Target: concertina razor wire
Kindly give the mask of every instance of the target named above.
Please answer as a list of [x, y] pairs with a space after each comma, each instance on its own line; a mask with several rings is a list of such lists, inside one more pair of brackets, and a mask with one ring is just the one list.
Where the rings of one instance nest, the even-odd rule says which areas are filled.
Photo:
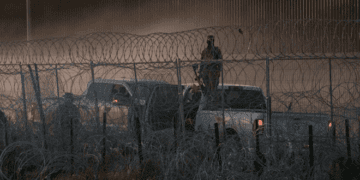
[[[201, 52], [206, 45], [206, 38], [209, 34], [215, 37], [215, 45], [221, 48], [224, 60], [252, 60], [269, 58], [274, 59], [338, 58], [358, 58], [359, 34], [359, 21], [313, 20], [284, 20], [267, 24], [249, 27], [235, 26], [213, 27], [203, 28], [173, 33], [156, 33], [142, 36], [131, 34], [108, 32], [91, 33], [83, 36], [78, 36], [15, 42], [2, 42], [0, 47], [1, 61], [3, 65], [12, 64], [75, 64], [80, 67], [86, 67], [92, 60], [95, 64], [100, 63], [120, 64], [125, 65], [129, 63], [163, 63], [160, 65], [147, 64], [150, 67], [167, 67], [167, 63], [172, 63], [176, 59], [183, 61], [199, 60]], [[11, 73], [18, 72], [17, 68], [2, 66], [1, 73]], [[239, 33], [240, 28], [243, 33]]]
[[[25, 76], [25, 84], [28, 112], [32, 103], [36, 102], [27, 65], [37, 64], [39, 71], [41, 98], [56, 98], [58, 90], [61, 97], [65, 92], [71, 92], [76, 95], [81, 95], [86, 89], [88, 84], [92, 79], [90, 61], [95, 62], [93, 67], [95, 79], [135, 79], [133, 62], [136, 66], [137, 79], [151, 79], [177, 85], [180, 79], [182, 85], [196, 84], [194, 72], [191, 65], [200, 62], [201, 51], [206, 47], [206, 37], [213, 34], [215, 38], [215, 45], [221, 49], [223, 56], [223, 75], [224, 83], [231, 84], [241, 84], [261, 87], [266, 97], [267, 87], [272, 98], [272, 111], [285, 112], [291, 109], [292, 112], [330, 114], [331, 106], [334, 108], [334, 119], [339, 125], [343, 124], [344, 116], [338, 109], [345, 111], [352, 109], [352, 114], [357, 110], [359, 95], [358, 75], [359, 61], [359, 21], [309, 20], [297, 21], [287, 20], [259, 26], [247, 27], [235, 26], [203, 28], [174, 33], [158, 33], [141, 36], [131, 34], [111, 33], [94, 33], [79, 37], [70, 37], [55, 39], [36, 40], [27, 42], [3, 42], [0, 49], [2, 84], [1, 88], [2, 109], [13, 119], [19, 119], [23, 108], [21, 92], [22, 86], [20, 75], [20, 65]], [[117, 124], [126, 124], [126, 118], [116, 122], [116, 115], [123, 115], [127, 113], [120, 109], [108, 121]], [[329, 63], [332, 63], [332, 89], [333, 97], [331, 105], [329, 91], [330, 86], [329, 71]], [[356, 115], [351, 115], [353, 130], [358, 132], [358, 123]], [[269, 88], [266, 84], [266, 59], [270, 59], [269, 68]], [[177, 74], [176, 59], [180, 60], [179, 65], [181, 79]], [[58, 76], [54, 76], [56, 64]], [[104, 109], [104, 105], [99, 102], [99, 107]], [[60, 87], [57, 90], [56, 79]], [[167, 106], [153, 107], [161, 109]], [[239, 33], [240, 28], [244, 34]], [[288, 108], [291, 101], [292, 107]]]

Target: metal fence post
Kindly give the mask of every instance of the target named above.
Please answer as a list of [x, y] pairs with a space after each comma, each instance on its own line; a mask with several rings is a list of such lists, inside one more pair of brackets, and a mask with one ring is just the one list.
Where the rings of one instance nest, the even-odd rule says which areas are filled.
[[314, 154], [313, 139], [313, 130], [312, 125], [309, 125], [309, 155], [310, 163], [309, 161], [311, 171], [310, 172], [310, 178], [313, 174], [314, 158]]
[[358, 122], [358, 149], [360, 153], [360, 122], [359, 117], [360, 119], [359, 112], [360, 114], [360, 109], [358, 106], [356, 109], [356, 118]]
[[59, 100], [59, 89], [58, 78], [57, 65], [58, 64], [55, 64], [55, 68], [56, 78], [57, 90], [57, 94]]
[[[138, 145], [138, 151], [139, 153], [140, 165], [143, 161], [143, 159], [141, 139], [141, 128], [140, 119], [139, 121], [140, 116], [139, 112], [137, 112], [136, 104], [137, 102], [140, 103], [140, 100], [136, 100], [137, 96], [137, 80], [136, 69], [136, 65], [134, 62], [134, 66], [135, 82], [135, 91], [133, 97], [134, 95], [135, 103], [133, 100], [132, 106], [134, 112], [135, 118], [136, 130]], [[140, 107], [139, 110], [140, 112]], [[136, 115], [137, 114], [139, 115]]]
[[[95, 91], [95, 106], [96, 116], [95, 118], [97, 125], [98, 128], [97, 129], [100, 127], [99, 112], [98, 101], [97, 97], [97, 93]], [[92, 79], [94, 85], [95, 84], [94, 77], [94, 65], [92, 61], [90, 61], [90, 66], [92, 75]]]
[[[34, 64], [35, 66], [35, 73], [37, 77], [36, 76], [36, 80], [34, 76], [30, 65], [28, 65], [28, 66], [30, 73], [31, 78], [33, 83], [33, 87], [35, 92], [38, 105], [38, 110], [42, 121], [43, 127], [43, 144], [45, 149], [47, 149], [46, 136], [45, 119], [44, 113], [42, 108], [41, 95], [39, 86], [35, 83], [39, 83], [38, 79], [37, 66], [38, 65]], [[36, 81], [37, 80], [37, 82]]]
[[24, 108], [23, 115], [23, 120], [25, 121], [25, 125], [26, 131], [25, 131], [27, 139], [28, 137], [29, 139], [28, 133], [27, 135], [29, 129], [28, 128], [28, 121], [27, 112], [26, 99], [25, 88], [24, 75], [23, 75], [21, 63], [20, 64], [20, 71], [21, 77], [22, 89], [23, 105], [23, 110]]
[[73, 153], [74, 149], [74, 145], [73, 138], [74, 140], [73, 125], [73, 118], [71, 118], [70, 121], [70, 146], [71, 162], [71, 172], [73, 172], [74, 168], [74, 159], [73, 157], [74, 153], [73, 155], [74, 151]]
[[222, 102], [222, 113], [223, 127], [224, 137], [224, 141], [226, 141], [226, 131], [225, 122], [224, 107], [224, 73], [223, 75], [224, 64], [223, 66], [224, 62], [222, 59], [222, 72], [221, 70], [222, 75], [221, 73], [222, 79], [222, 91], [221, 96], [222, 100], [221, 104]]
[[345, 122], [346, 132], [346, 138], [347, 150], [347, 154], [348, 158], [352, 159], [351, 158], [351, 151], [350, 136], [349, 124], [349, 120], [346, 116]]
[[47, 149], [47, 144], [45, 139], [46, 137], [46, 126], [45, 115], [43, 109], [41, 98], [40, 83], [39, 79], [38, 72], [37, 64], [35, 62], [34, 66], [35, 65], [36, 84], [35, 84], [37, 87], [37, 91], [38, 95], [39, 103], [38, 105], [39, 109], [40, 112], [39, 112], [43, 126], [44, 132], [43, 131], [44, 135], [45, 149]]
[[[105, 165], [106, 161], [105, 162], [106, 150], [106, 122], [107, 124], [106, 120], [106, 116], [107, 114], [105, 110], [103, 113], [103, 137], [104, 135], [103, 142], [103, 150], [102, 155], [103, 161], [103, 165]], [[107, 168], [103, 169], [106, 170], [106, 169]]]
[[178, 87], [179, 103], [179, 117], [180, 121], [176, 122], [181, 124], [180, 133], [181, 131], [184, 138], [185, 132], [185, 125], [184, 120], [183, 103], [183, 92], [181, 86], [181, 75], [180, 68], [182, 68], [178, 65], [180, 65], [180, 59], [177, 59], [176, 61], [176, 65], [178, 80]]
[[216, 148], [216, 152], [218, 160], [220, 171], [221, 173], [222, 169], [222, 163], [220, 154], [220, 150], [219, 143], [220, 145], [219, 140], [219, 134], [218, 123], [214, 123], [215, 131], [215, 136]]
[[329, 59], [329, 73], [330, 85], [329, 89], [330, 93], [330, 100], [331, 116], [332, 129], [333, 141], [334, 144], [332, 145], [335, 145], [336, 137], [336, 126], [333, 119], [333, 106], [332, 97], [333, 99], [332, 90], [332, 74], [331, 63], [331, 59]]
[[270, 77], [269, 66], [269, 59], [267, 56], [266, 61], [266, 83], [267, 99], [267, 120], [268, 122], [266, 123], [268, 128], [267, 127], [268, 131], [268, 135], [270, 136], [270, 142], [271, 140], [272, 135], [271, 124], [271, 111], [270, 113], [271, 108], [270, 91], [270, 82], [269, 75]]
[[173, 120], [174, 125], [173, 123], [174, 133], [174, 144], [173, 149], [174, 147], [174, 152], [176, 153], [178, 145], [177, 140], [177, 130], [176, 132], [177, 128], [177, 123], [178, 125], [177, 119], [179, 118], [174, 117]]

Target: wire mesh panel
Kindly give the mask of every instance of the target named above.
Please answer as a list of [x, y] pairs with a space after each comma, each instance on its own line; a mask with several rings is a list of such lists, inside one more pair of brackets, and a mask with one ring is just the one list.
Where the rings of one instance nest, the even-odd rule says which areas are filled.
[[[357, 109], [358, 105], [358, 36], [353, 33], [358, 29], [357, 21], [327, 21], [305, 20], [303, 21], [283, 21], [261, 26], [242, 27], [232, 26], [211, 27], [175, 33], [158, 33], [141, 36], [131, 34], [109, 33], [94, 33], [79, 37], [39, 40], [28, 42], [12, 42], [1, 44], [0, 57], [5, 64], [1, 65], [1, 108], [11, 122], [17, 119], [25, 120], [25, 114], [29, 114], [27, 120], [20, 123], [9, 123], [9, 142], [25, 140], [27, 136], [33, 137], [30, 141], [39, 147], [62, 153], [56, 150], [61, 141], [70, 154], [91, 154], [100, 159], [106, 159], [100, 152], [113, 152], [115, 148], [131, 149], [138, 155], [135, 161], [139, 162], [147, 158], [162, 158], [163, 167], [168, 167], [169, 172], [182, 177], [199, 177], [199, 172], [188, 167], [201, 167], [201, 163], [208, 164], [214, 160], [214, 152], [220, 147], [221, 155], [224, 160], [214, 171], [223, 168], [230, 172], [241, 171], [236, 167], [242, 167], [241, 173], [248, 173], [245, 167], [250, 171], [256, 170], [259, 164], [249, 164], [259, 158], [268, 159], [267, 169], [263, 174], [275, 177], [273, 168], [284, 164], [295, 153], [309, 153], [309, 125], [313, 128], [313, 139], [317, 164], [331, 161], [336, 157], [330, 147], [331, 130], [336, 126], [337, 154], [344, 154], [347, 144], [351, 145], [352, 153], [358, 154], [359, 126]], [[208, 35], [213, 35], [215, 45], [222, 53], [215, 59], [205, 60], [204, 55]], [[213, 74], [203, 75], [210, 68], [203, 63], [215, 61], [222, 66]], [[214, 123], [218, 123], [220, 135], [219, 147], [215, 143]], [[345, 119], [350, 121], [350, 143], [346, 142]], [[25, 122], [32, 126], [32, 131], [23, 131]], [[45, 117], [41, 120], [39, 102], [41, 102]], [[18, 63], [24, 59], [28, 62], [21, 67]], [[237, 157], [238, 161], [231, 160], [225, 157]], [[296, 175], [295, 171], [288, 169], [290, 175]], [[322, 170], [317, 170], [317, 176], [321, 176]], [[39, 89], [33, 88], [34, 84], [39, 85]], [[20, 72], [26, 77], [21, 80]], [[259, 150], [266, 155], [259, 156]], [[271, 111], [271, 121], [267, 115]], [[72, 111], [76, 111], [76, 115], [72, 116]], [[168, 160], [170, 156], [177, 160]], [[23, 86], [25, 93], [25, 100], [23, 96]], [[330, 150], [322, 152], [324, 148]]]

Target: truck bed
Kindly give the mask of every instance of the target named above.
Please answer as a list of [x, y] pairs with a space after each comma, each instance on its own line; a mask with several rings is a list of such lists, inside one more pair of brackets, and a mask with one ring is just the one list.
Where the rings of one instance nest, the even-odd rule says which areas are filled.
[[319, 143], [325, 141], [328, 135], [327, 130], [327, 124], [330, 119], [330, 116], [326, 114], [314, 113], [307, 113], [285, 112], [272, 112], [271, 119], [272, 134], [274, 138], [280, 141], [285, 140], [289, 140], [295, 143], [297, 142], [303, 144], [308, 144], [309, 136], [309, 125], [312, 125], [313, 129], [313, 137], [314, 143]]

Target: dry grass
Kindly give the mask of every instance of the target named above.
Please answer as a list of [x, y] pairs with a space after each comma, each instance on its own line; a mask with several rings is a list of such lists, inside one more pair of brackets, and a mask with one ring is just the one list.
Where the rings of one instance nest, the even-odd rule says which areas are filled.
[[[2, 166], [0, 176], [9, 178], [17, 172], [17, 179], [44, 179], [49, 178], [51, 174], [58, 172], [58, 176], [52, 179], [100, 179], [175, 179], [180, 180], [187, 179], [307, 179], [310, 171], [308, 153], [300, 154], [296, 152], [292, 154], [287, 151], [284, 144], [277, 144], [269, 154], [265, 154], [267, 163], [260, 178], [255, 170], [254, 163], [257, 159], [254, 154], [230, 141], [222, 143], [220, 152], [222, 163], [219, 165], [215, 149], [215, 140], [213, 135], [204, 133], [189, 133], [185, 139], [178, 139], [178, 147], [174, 148], [174, 137], [171, 129], [151, 133], [143, 136], [143, 147], [144, 163], [140, 166], [136, 144], [133, 139], [134, 135], [129, 132], [120, 132], [113, 131], [108, 134], [106, 155], [103, 162], [101, 155], [102, 149], [102, 135], [84, 128], [80, 130], [80, 142], [81, 148], [74, 153], [74, 175], [69, 175], [70, 170], [68, 165], [60, 159], [71, 158], [70, 154], [44, 150], [41, 146], [41, 132], [37, 132], [40, 138], [30, 142], [23, 142], [25, 135], [17, 124], [12, 124], [8, 131], [11, 135], [9, 146], [0, 148], [2, 152], [0, 159]], [[335, 179], [343, 178], [349, 170], [344, 171], [344, 167], [350, 166], [354, 169], [355, 165], [350, 165], [342, 163], [336, 154], [345, 154], [340, 148], [330, 152], [329, 147], [325, 146], [320, 149], [327, 149], [327, 151], [316, 150], [315, 166], [314, 173], [318, 179], [330, 179], [329, 173]], [[337, 159], [335, 168], [331, 167], [331, 162]], [[132, 147], [126, 147], [132, 141]], [[266, 147], [270, 145], [261, 144]]]
[[[115, 162], [111, 159], [113, 155], [105, 156], [105, 163], [103, 164], [94, 171], [94, 164], [90, 164], [86, 169], [76, 174], [71, 175], [67, 174], [63, 174], [58, 176], [53, 180], [67, 179], [71, 180], [72, 179], [95, 179], [96, 175], [99, 180], [104, 180], [127, 179], [132, 180], [132, 179], [136, 180], [138, 179], [155, 180], [160, 174], [159, 162], [154, 162], [150, 160], [145, 161], [141, 167], [132, 167], [129, 165], [125, 165], [121, 170], [113, 171], [109, 171], [109, 166]], [[120, 169], [119, 163], [115, 169]]]

